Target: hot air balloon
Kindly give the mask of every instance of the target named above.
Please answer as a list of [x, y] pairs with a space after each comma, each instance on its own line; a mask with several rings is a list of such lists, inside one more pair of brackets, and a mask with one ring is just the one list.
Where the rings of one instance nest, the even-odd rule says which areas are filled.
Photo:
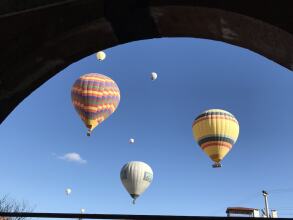
[[132, 144], [136, 141], [132, 138], [130, 140], [129, 138], [129, 143]]
[[96, 56], [99, 61], [103, 61], [106, 57], [106, 55], [103, 51], [99, 51], [96, 55]]
[[[85, 209], [83, 208], [80, 209], [81, 214], [84, 214], [85, 213]], [[79, 218], [79, 220], [82, 220], [82, 218]]]
[[233, 145], [236, 141], [238, 137], [239, 133], [239, 126], [238, 122], [234, 116], [230, 113], [226, 111], [218, 109], [211, 109], [200, 114], [194, 121], [192, 125], [193, 136], [200, 146], [201, 148], [215, 163], [213, 166], [214, 168], [221, 167], [220, 162], [231, 149]]
[[69, 188], [68, 187], [65, 191], [65, 192], [67, 196], [70, 195], [72, 190]]
[[116, 109], [119, 103], [120, 99], [120, 92], [118, 87], [114, 81], [110, 78], [104, 75], [95, 73], [90, 73], [82, 76], [78, 79], [76, 81], [72, 87], [71, 94], [72, 102], [77, 112], [88, 129], [87, 135], [89, 136], [94, 128], [101, 123], [111, 115]]
[[150, 166], [143, 162], [137, 161], [131, 161], [123, 166], [120, 173], [120, 178], [124, 186], [130, 195], [133, 199], [133, 204], [135, 204], [135, 200], [148, 188], [151, 183], [153, 179], [153, 172]]
[[153, 72], [150, 74], [151, 81], [152, 80], [153, 81], [157, 79], [157, 73]]

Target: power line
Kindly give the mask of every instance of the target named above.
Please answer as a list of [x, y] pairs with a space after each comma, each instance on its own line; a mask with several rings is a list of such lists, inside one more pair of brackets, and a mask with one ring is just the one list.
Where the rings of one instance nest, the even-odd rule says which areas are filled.
[[[227, 205], [222, 207], [222, 208], [217, 209], [210, 213], [213, 215], [216, 213], [222, 212], [229, 206], [236, 206], [243, 205], [247, 204], [247, 203], [252, 201], [260, 196], [260, 195], [259, 191], [252, 193], [245, 198], [241, 200], [238, 201], [240, 202], [234, 202], [231, 204], [227, 204]], [[273, 194], [285, 193], [292, 192], [293, 192], [293, 188], [291, 187], [287, 188], [278, 188], [266, 190], [269, 192]], [[281, 207], [279, 208], [273, 208], [276, 210], [293, 211], [293, 207]]]
[[232, 203], [232, 205], [246, 204], [251, 201], [257, 198], [258, 196], [259, 198], [259, 192], [255, 192], [251, 194], [245, 198], [236, 203]]
[[293, 207], [280, 207], [278, 208], [273, 208], [276, 210], [284, 210], [287, 211], [285, 210], [292, 211], [293, 211]]
[[220, 212], [223, 213], [224, 213], [227, 207], [230, 206], [237, 206], [241, 204], [246, 204], [251, 201], [257, 198], [258, 196], [259, 198], [259, 193], [258, 191], [253, 193], [252, 193], [245, 198], [241, 200], [240, 201], [235, 203], [229, 204], [226, 205], [221, 208], [219, 208], [210, 213], [212, 215], [214, 215]]
[[287, 192], [285, 193], [289, 192], [293, 192], [293, 188], [291, 187], [287, 188], [280, 188], [267, 190], [271, 193], [280, 193]]

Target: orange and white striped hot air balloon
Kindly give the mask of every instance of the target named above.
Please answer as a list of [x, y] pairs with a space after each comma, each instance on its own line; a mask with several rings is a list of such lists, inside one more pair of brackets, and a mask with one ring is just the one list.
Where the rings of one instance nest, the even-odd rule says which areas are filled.
[[116, 109], [119, 103], [120, 99], [120, 92], [118, 87], [116, 83], [110, 78], [104, 75], [96, 73], [90, 73], [82, 76], [78, 79], [76, 81], [72, 87], [71, 94], [72, 102], [77, 112], [88, 129], [87, 135], [89, 136], [94, 128], [110, 116]]
[[238, 122], [234, 116], [230, 113], [226, 111], [219, 109], [211, 109], [200, 114], [194, 121], [192, 125], [192, 129], [194, 138], [197, 141], [201, 148], [215, 163], [212, 167], [221, 167], [220, 161], [222, 160], [231, 149], [233, 145], [236, 141], [238, 137], [239, 133], [239, 126]]

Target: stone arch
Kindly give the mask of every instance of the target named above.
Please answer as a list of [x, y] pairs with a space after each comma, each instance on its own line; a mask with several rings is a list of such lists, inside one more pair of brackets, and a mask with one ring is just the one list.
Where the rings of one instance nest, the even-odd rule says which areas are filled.
[[0, 122], [4, 120], [13, 109], [27, 96], [50, 78], [69, 65], [94, 52], [121, 44], [139, 40], [166, 37], [189, 37], [210, 39], [224, 42], [251, 50], [289, 69], [293, 70], [293, 19], [291, 14], [289, 1], [278, 2], [271, 0], [261, 0], [254, 2], [243, 0], [234, 1], [222, 0], [128, 0], [121, 1], [113, 0], [41, 0], [37, 1], [31, 0], [23, 0], [21, 5], [18, 0], [9, 0], [0, 2], [0, 23], [4, 34], [0, 35], [1, 48], [0, 55], [1, 59], [0, 68], [0, 103], [1, 107]]

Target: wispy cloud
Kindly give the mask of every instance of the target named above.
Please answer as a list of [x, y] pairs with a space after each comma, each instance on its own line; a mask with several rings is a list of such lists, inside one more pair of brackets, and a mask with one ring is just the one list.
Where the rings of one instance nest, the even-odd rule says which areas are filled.
[[87, 163], [87, 161], [81, 158], [81, 156], [77, 153], [74, 152], [70, 153], [66, 153], [66, 154], [62, 156], [59, 156], [56, 158], [70, 162], [74, 162], [83, 164]]

